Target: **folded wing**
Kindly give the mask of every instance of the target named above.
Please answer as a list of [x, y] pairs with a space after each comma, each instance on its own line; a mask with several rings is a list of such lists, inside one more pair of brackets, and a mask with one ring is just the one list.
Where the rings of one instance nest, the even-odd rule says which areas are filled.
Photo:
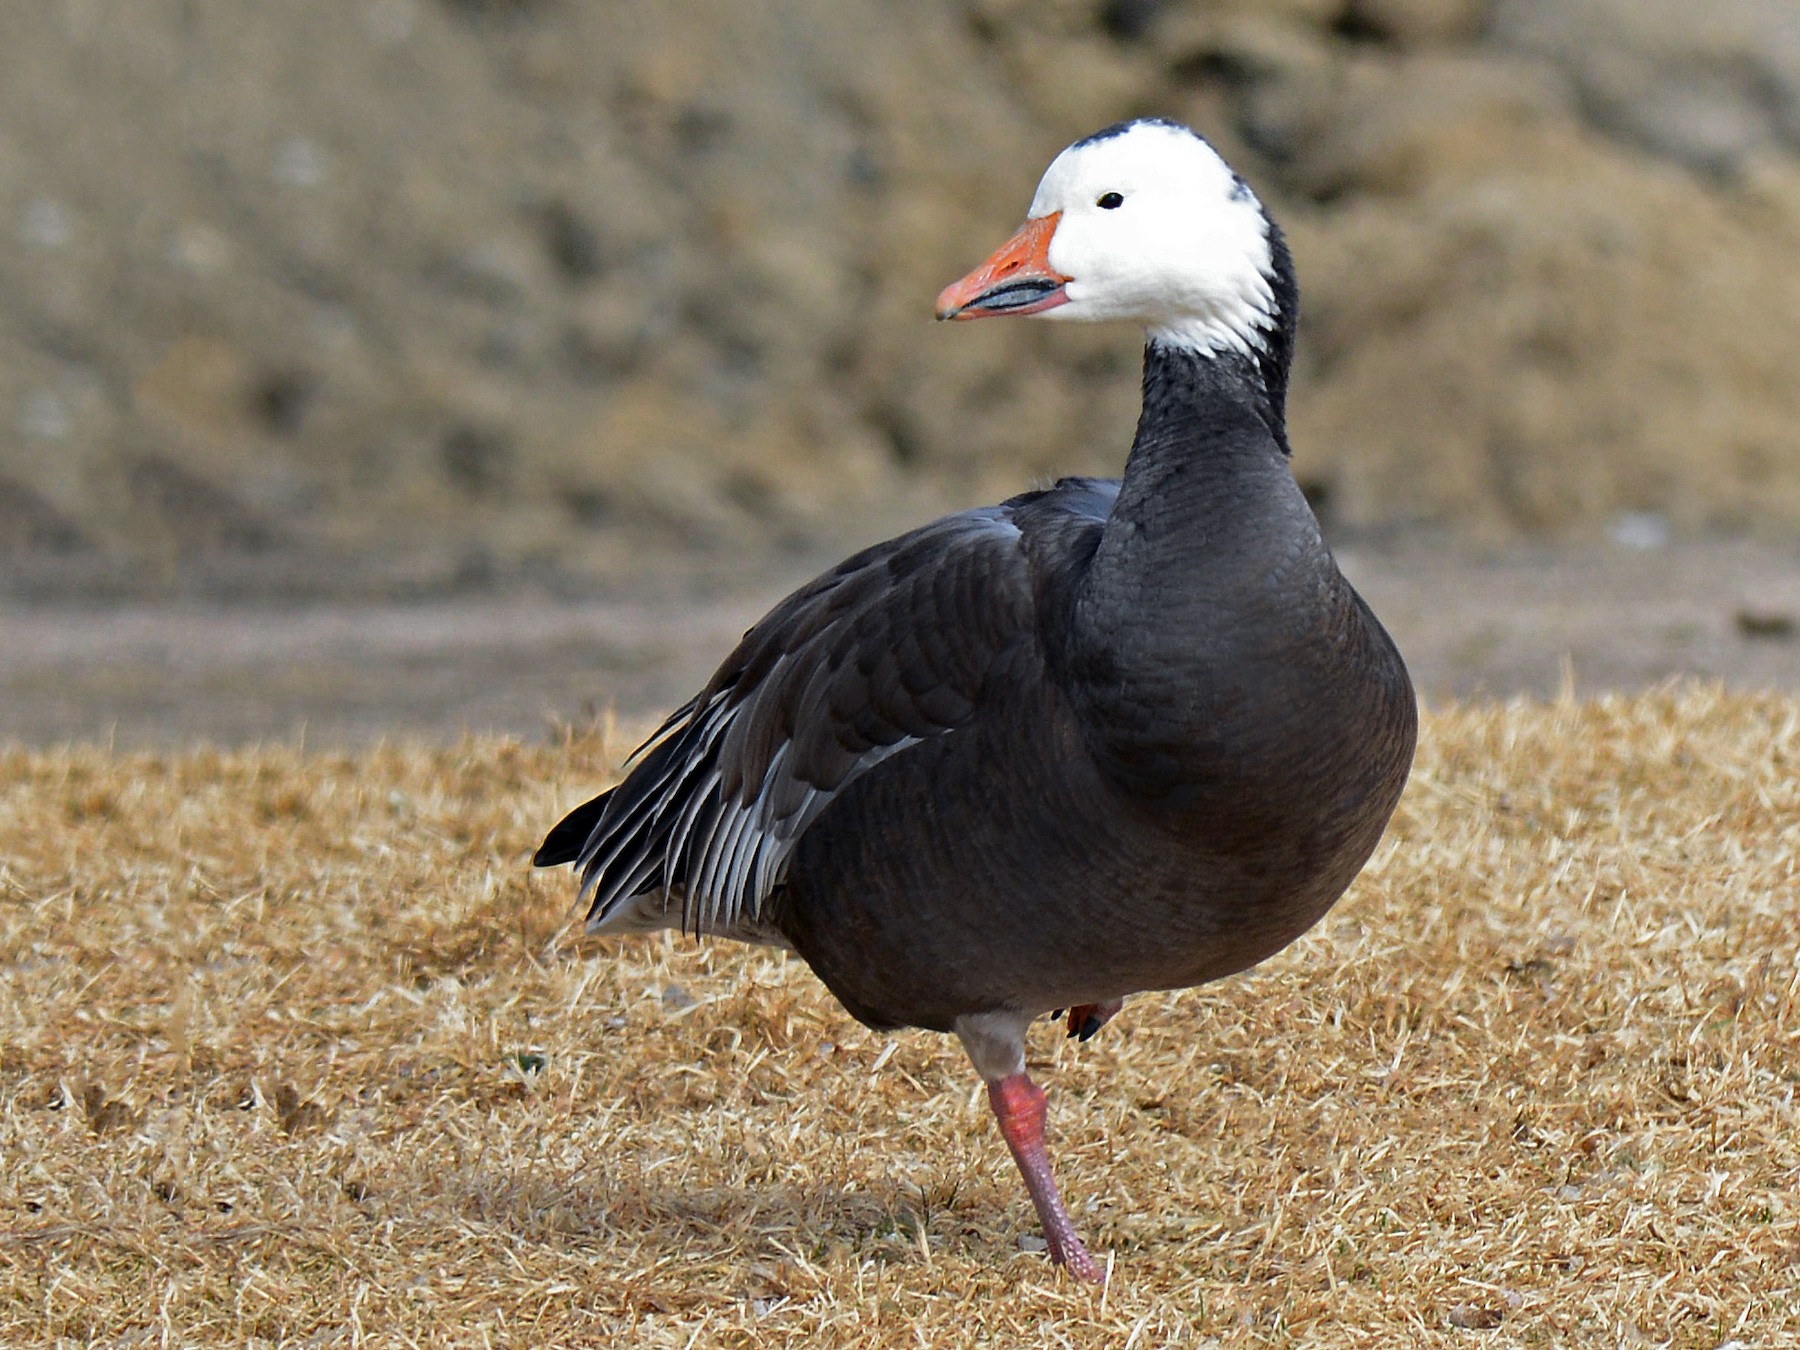
[[969, 723], [1002, 657], [1021, 643], [1036, 643], [1038, 597], [1019, 514], [1059, 493], [1095, 531], [1112, 495], [1091, 484], [1072, 482], [995, 507], [951, 516], [858, 554], [792, 595], [752, 628], [703, 690], [670, 717], [639, 750], [625, 782], [576, 811], [552, 832], [536, 860], [542, 865], [574, 859], [591, 898], [590, 930], [660, 923], [699, 933], [750, 935], [767, 928], [766, 908], [799, 837], [853, 780], [911, 746]]

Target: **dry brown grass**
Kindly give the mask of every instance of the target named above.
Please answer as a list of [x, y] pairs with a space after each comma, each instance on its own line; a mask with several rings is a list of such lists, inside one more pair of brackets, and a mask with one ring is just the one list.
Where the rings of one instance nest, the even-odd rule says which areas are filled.
[[1800, 702], [1685, 688], [1631, 700], [1451, 709], [1427, 718], [1420, 769], [1378, 861], [1319, 930], [1255, 973], [1201, 991], [1141, 997], [1092, 1044], [1077, 1048], [1044, 1025], [1033, 1047], [1052, 1098], [1053, 1152], [1074, 1213], [1117, 1266], [1106, 1291], [1074, 1286], [1018, 1245], [1033, 1216], [960, 1051], [932, 1034], [875, 1035], [851, 1023], [796, 960], [679, 940], [602, 946], [564, 928], [568, 877], [530, 874], [525, 853], [572, 794], [597, 782], [614, 749], [592, 736], [565, 749], [491, 743], [335, 757], [283, 748], [149, 758], [86, 749], [0, 758], [0, 1343], [522, 1344], [668, 1346], [1639, 1345], [1800, 1344]]

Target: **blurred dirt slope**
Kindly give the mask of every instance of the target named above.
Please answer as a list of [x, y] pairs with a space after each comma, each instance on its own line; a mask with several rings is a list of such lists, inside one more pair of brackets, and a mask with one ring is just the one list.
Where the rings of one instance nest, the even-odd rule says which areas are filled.
[[1126, 334], [1018, 324], [934, 330], [930, 298], [1015, 225], [1043, 163], [1070, 138], [1124, 115], [1165, 112], [1204, 127], [1272, 202], [1295, 240], [1308, 312], [1294, 411], [1299, 470], [1340, 529], [1438, 522], [1490, 537], [1655, 511], [1684, 529], [1800, 522], [1800, 167], [1800, 9], [1781, 3], [1687, 6], [1660, 0], [990, 0], [578, 3], [574, 0], [299, 0], [251, 7], [150, 0], [45, 0], [7, 13], [0, 50], [0, 574], [13, 594], [182, 590], [411, 592], [517, 578], [574, 586], [641, 568], [663, 542], [721, 563], [742, 550], [829, 543], [1062, 472], [1116, 470], [1136, 407], [1136, 346]]

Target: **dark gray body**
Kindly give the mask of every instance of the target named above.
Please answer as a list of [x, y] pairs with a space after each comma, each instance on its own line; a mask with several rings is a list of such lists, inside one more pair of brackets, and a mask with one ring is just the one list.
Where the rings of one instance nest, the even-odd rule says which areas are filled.
[[1412, 761], [1417, 717], [1406, 670], [1390, 639], [1336, 568], [1287, 466], [1278, 395], [1251, 359], [1150, 348], [1146, 358], [1144, 413], [1123, 481], [1070, 480], [989, 510], [946, 519], [858, 556], [786, 601], [751, 631], [701, 695], [669, 721], [623, 785], [572, 814], [546, 841], [538, 862], [579, 861], [596, 892], [593, 919], [600, 930], [665, 925], [792, 945], [855, 1016], [874, 1025], [947, 1029], [975, 1014], [1040, 1012], [1199, 983], [1243, 969], [1284, 946], [1323, 915], [1369, 858], [1396, 804]]

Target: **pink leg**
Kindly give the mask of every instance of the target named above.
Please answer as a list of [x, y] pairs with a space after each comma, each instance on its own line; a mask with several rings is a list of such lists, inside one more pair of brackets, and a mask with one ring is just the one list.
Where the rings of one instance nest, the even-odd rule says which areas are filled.
[[1065, 1266], [1081, 1280], [1103, 1281], [1104, 1273], [1083, 1245], [1058, 1193], [1044, 1144], [1046, 1095], [1022, 1070], [987, 1083], [991, 1106], [1037, 1211], [1054, 1262]]
[[1123, 999], [1115, 999], [1097, 1004], [1075, 1006], [1069, 1009], [1067, 1020], [1067, 1036], [1085, 1041], [1093, 1036], [1123, 1008]]

